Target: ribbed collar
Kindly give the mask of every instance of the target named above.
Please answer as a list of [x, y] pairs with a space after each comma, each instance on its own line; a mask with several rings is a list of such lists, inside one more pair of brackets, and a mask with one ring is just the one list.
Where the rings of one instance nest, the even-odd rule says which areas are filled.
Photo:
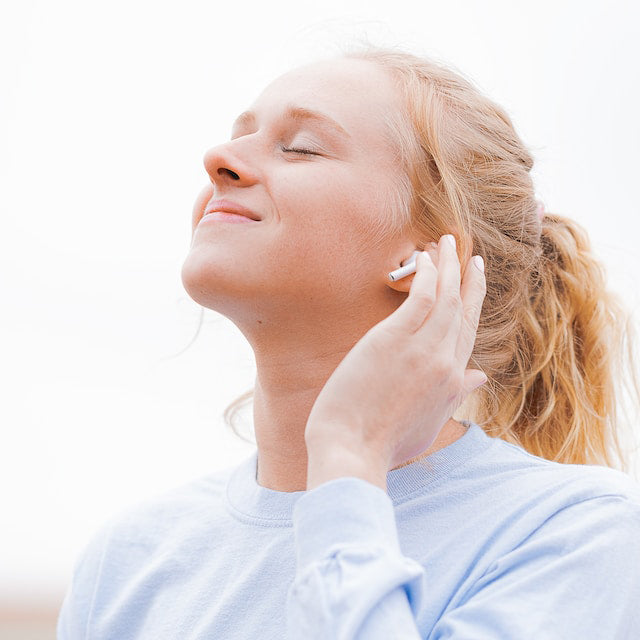
[[[293, 507], [300, 496], [304, 495], [306, 491], [284, 492], [265, 488], [257, 483], [257, 449], [232, 471], [227, 482], [226, 493], [226, 504], [236, 516], [242, 519], [267, 526], [292, 526]], [[394, 505], [403, 502], [404, 498], [438, 480], [472, 456], [481, 452], [491, 445], [492, 439], [475, 423], [462, 421], [467, 427], [466, 433], [454, 442], [430, 455], [399, 469], [389, 471], [387, 475], [387, 492]]]

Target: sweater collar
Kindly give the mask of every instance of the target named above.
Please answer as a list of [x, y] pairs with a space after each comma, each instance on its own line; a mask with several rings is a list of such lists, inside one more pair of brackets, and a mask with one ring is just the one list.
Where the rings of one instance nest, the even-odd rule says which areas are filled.
[[[266, 488], [258, 484], [257, 479], [257, 449], [231, 471], [226, 488], [226, 504], [234, 515], [242, 520], [266, 526], [292, 526], [293, 507], [297, 501], [306, 491], [283, 492]], [[472, 456], [482, 451], [490, 445], [492, 440], [476, 423], [461, 420], [468, 430], [454, 442], [430, 455], [401, 468], [389, 471], [387, 475], [387, 493], [395, 506], [403, 502], [411, 495], [445, 476]]]

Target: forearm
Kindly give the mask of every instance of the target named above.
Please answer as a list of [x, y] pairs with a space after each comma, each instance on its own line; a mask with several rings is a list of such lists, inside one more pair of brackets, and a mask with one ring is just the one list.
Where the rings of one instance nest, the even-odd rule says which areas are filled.
[[394, 638], [418, 640], [422, 637], [417, 629], [415, 615], [422, 606], [424, 569], [418, 562], [403, 555], [399, 544], [394, 507], [388, 494], [367, 481], [351, 477], [345, 477], [326, 482], [301, 496], [296, 503], [293, 515], [297, 566], [296, 575], [287, 596], [287, 639], [323, 640], [327, 638], [343, 638], [347, 640], [390, 640]]

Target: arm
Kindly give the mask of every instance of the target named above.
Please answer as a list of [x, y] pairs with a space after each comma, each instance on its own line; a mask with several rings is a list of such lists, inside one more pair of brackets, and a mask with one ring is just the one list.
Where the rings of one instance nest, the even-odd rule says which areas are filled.
[[393, 313], [369, 331], [347, 354], [324, 386], [312, 408], [304, 433], [308, 452], [307, 493], [296, 504], [295, 536], [298, 560], [296, 577], [286, 599], [289, 638], [330, 638], [367, 640], [400, 638], [419, 639], [414, 614], [423, 568], [400, 553], [392, 501], [386, 494], [386, 473], [428, 448], [458, 406], [471, 391], [487, 380], [480, 371], [465, 368], [471, 356], [485, 288], [483, 270], [474, 265], [467, 269], [461, 285], [460, 268], [453, 236], [441, 239], [437, 254], [424, 252], [417, 256], [417, 270], [407, 298]]
[[424, 571], [421, 565], [403, 555], [399, 547], [393, 505], [386, 492], [370, 483], [356, 477], [340, 477], [310, 490], [297, 501], [293, 514], [297, 565], [296, 577], [288, 592], [287, 605], [287, 638], [311, 640], [395, 640], [418, 640], [422, 637], [416, 627], [415, 616], [420, 607], [422, 582]]
[[514, 549], [496, 560], [479, 580], [437, 620], [428, 640], [463, 640], [469, 638], [480, 640], [635, 640], [640, 634], [640, 504], [619, 495], [603, 495], [570, 505], [555, 514]]
[[110, 525], [106, 525], [94, 535], [81, 554], [76, 562], [71, 583], [68, 588], [57, 621], [57, 640], [83, 640], [87, 637], [89, 621], [97, 582], [111, 527]]
[[417, 627], [418, 612], [428, 607], [429, 589], [438, 589], [437, 576], [427, 575], [421, 566], [400, 554], [392, 520], [393, 510], [384, 509], [386, 496], [373, 485], [354, 478], [341, 478], [318, 487], [301, 498], [294, 512], [298, 572], [288, 595], [288, 638], [356, 640], [400, 639], [457, 640], [634, 640], [640, 637], [640, 504], [620, 495], [604, 495], [572, 504], [554, 514], [513, 549], [495, 560], [483, 575], [463, 593], [452, 594], [450, 606], [430, 629]]

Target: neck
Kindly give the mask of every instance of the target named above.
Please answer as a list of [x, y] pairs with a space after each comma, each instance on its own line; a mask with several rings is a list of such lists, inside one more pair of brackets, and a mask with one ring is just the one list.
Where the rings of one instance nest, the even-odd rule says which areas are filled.
[[[307, 420], [314, 402], [328, 378], [351, 347], [313, 359], [303, 358], [289, 359], [285, 362], [259, 367], [255, 382], [253, 415], [258, 455], [257, 481], [259, 485], [277, 491], [289, 492], [306, 490], [307, 470], [307, 452], [304, 435]], [[450, 444], [465, 434], [466, 428], [454, 419], [450, 419], [444, 426], [436, 439], [427, 450], [396, 468], [401, 468]]]
[[[316, 398], [339, 363], [367, 331], [394, 311], [405, 297], [404, 295], [385, 287], [381, 298], [375, 300], [369, 295], [363, 295], [352, 304], [332, 307], [319, 305], [314, 313], [263, 314], [261, 320], [243, 318], [247, 322], [234, 320], [253, 348], [257, 370], [254, 389], [253, 418], [258, 454], [258, 484], [269, 489], [286, 492], [306, 490], [307, 470], [307, 450], [304, 436], [307, 421]], [[429, 449], [419, 456], [427, 455], [451, 443], [464, 433], [464, 428], [454, 420], [449, 420]]]
[[304, 437], [307, 420], [316, 399], [328, 378], [354, 344], [345, 344], [330, 351], [310, 351], [308, 343], [293, 354], [289, 345], [286, 358], [271, 357], [266, 359], [256, 356], [257, 370], [254, 390], [253, 411], [253, 420], [258, 451], [258, 484], [279, 491], [297, 491], [306, 489], [307, 467], [307, 451]]

